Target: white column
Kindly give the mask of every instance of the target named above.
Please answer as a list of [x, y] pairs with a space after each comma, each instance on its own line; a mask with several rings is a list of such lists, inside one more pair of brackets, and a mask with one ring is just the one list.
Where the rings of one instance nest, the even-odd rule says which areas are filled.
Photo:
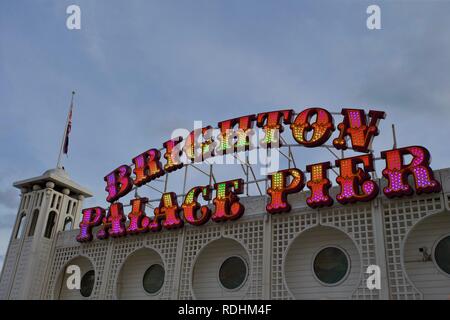
[[384, 300], [390, 299], [390, 291], [387, 272], [388, 272], [386, 260], [386, 253], [384, 227], [384, 216], [382, 208], [383, 208], [381, 196], [376, 199], [374, 199], [371, 205], [373, 230], [374, 238], [376, 260], [376, 264], [380, 267], [381, 273], [381, 283], [380, 298]]

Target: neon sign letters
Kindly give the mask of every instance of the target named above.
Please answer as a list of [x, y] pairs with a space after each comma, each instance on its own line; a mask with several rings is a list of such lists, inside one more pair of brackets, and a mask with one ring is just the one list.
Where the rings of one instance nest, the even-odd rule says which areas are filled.
[[[216, 156], [255, 148], [249, 138], [255, 126], [263, 130], [264, 136], [261, 146], [268, 149], [281, 143], [280, 134], [288, 124], [294, 140], [299, 144], [308, 148], [318, 147], [326, 143], [337, 128], [339, 134], [332, 142], [333, 147], [339, 150], [351, 149], [363, 154], [336, 160], [334, 164], [339, 173], [336, 182], [340, 189], [334, 200], [343, 204], [371, 201], [382, 191], [389, 198], [411, 195], [415, 189], [416, 194], [439, 192], [441, 188], [430, 167], [430, 155], [428, 150], [420, 145], [382, 151], [381, 156], [386, 165], [382, 173], [388, 184], [381, 190], [376, 181], [372, 180], [370, 173], [374, 171], [374, 158], [369, 148], [375, 136], [379, 135], [378, 122], [385, 118], [385, 112], [370, 110], [368, 114], [362, 109], [342, 109], [343, 120], [335, 128], [333, 115], [324, 108], [307, 108], [296, 115], [293, 110], [278, 110], [221, 121], [217, 124], [220, 132], [216, 139], [210, 134], [212, 127], [208, 126], [192, 132], [185, 139], [179, 137], [163, 142], [164, 154], [154, 147], [131, 159], [135, 168], [123, 164], [105, 176], [107, 199], [111, 204], [108, 210], [98, 207], [83, 209], [77, 241], [86, 242], [93, 240], [93, 227], [99, 227], [95, 237], [99, 239], [119, 237], [182, 227], [185, 223], [199, 227], [210, 220], [219, 223], [238, 219], [244, 214], [245, 208], [238, 196], [243, 193], [245, 183], [241, 178], [218, 182], [213, 185], [196, 186], [187, 192], [182, 202], [178, 203], [177, 195], [173, 192], [163, 192], [159, 205], [153, 210], [153, 217], [146, 214], [148, 199], [143, 196], [130, 200], [130, 212], [125, 213], [123, 204], [116, 201], [128, 194], [135, 187], [139, 187], [171, 172], [181, 169], [184, 165], [179, 156], [184, 152], [188, 161], [197, 162]], [[307, 180], [304, 172], [297, 168], [282, 169], [268, 176], [269, 187], [266, 191], [269, 199], [265, 209], [270, 215], [291, 211], [287, 196], [308, 188], [310, 192], [305, 203], [312, 208], [331, 206], [334, 201], [329, 192], [331, 184], [328, 174], [333, 166], [329, 161], [306, 166]], [[200, 205], [199, 198], [207, 201], [212, 200], [212, 206]], [[413, 159], [405, 164], [405, 155]], [[413, 186], [408, 180], [412, 176]]]

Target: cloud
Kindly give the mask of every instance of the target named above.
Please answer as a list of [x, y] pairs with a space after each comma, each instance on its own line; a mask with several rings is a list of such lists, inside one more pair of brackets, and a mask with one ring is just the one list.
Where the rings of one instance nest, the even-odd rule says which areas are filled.
[[16, 217], [16, 215], [15, 214], [7, 213], [9, 214], [4, 214], [0, 215], [0, 229], [11, 229], [11, 228], [14, 224]]
[[[391, 1], [379, 1], [382, 11], [382, 30], [368, 31], [365, 26], [366, 9], [370, 2], [299, 1], [287, 0], [281, 5], [272, 1], [231, 1], [216, 2], [203, 0], [172, 3], [167, 1], [98, 1], [78, 0], [82, 10], [82, 30], [69, 32], [65, 27], [65, 1], [51, 2], [51, 7], [32, 3], [12, 2], [0, 10], [0, 91], [2, 110], [0, 121], [0, 143], [3, 152], [0, 161], [0, 264], [4, 259], [19, 200], [18, 191], [5, 185], [14, 181], [37, 176], [54, 166], [67, 113], [70, 91], [77, 90], [68, 159], [64, 156], [64, 164], [73, 180], [93, 190], [95, 197], [86, 201], [84, 206], [105, 205], [104, 176], [123, 163], [130, 163], [132, 157], [152, 147], [160, 147], [175, 128], [191, 128], [195, 119], [211, 125], [231, 117], [288, 107], [299, 111], [308, 106], [321, 106], [333, 111], [349, 106], [387, 110], [388, 118], [381, 123], [381, 135], [374, 140], [378, 151], [391, 147], [390, 124], [396, 123], [398, 146], [417, 144], [427, 146], [433, 155], [433, 169], [449, 166], [450, 151], [437, 137], [449, 137], [450, 71], [450, 21], [447, 16], [450, 3], [440, 2], [398, 4]], [[332, 160], [333, 156], [324, 149], [310, 150], [294, 148], [297, 166], [303, 170], [306, 164]], [[241, 167], [217, 166], [214, 172], [218, 180], [242, 176]], [[168, 190], [181, 193], [184, 170], [170, 174]], [[207, 176], [189, 168], [187, 189], [194, 185], [208, 183]], [[142, 196], [159, 197], [158, 193], [144, 187], [139, 190]], [[154, 182], [154, 186], [162, 190], [164, 183]]]
[[19, 199], [18, 195], [16, 191], [10, 188], [9, 188], [5, 190], [0, 190], [0, 205], [7, 207], [5, 208], [16, 209], [18, 205], [18, 199]]

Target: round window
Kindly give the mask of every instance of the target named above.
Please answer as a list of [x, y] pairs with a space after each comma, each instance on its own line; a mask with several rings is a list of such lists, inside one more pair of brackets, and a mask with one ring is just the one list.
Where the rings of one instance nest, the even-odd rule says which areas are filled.
[[342, 280], [346, 276], [349, 269], [349, 261], [346, 253], [342, 250], [336, 247], [328, 247], [321, 250], [315, 257], [313, 265], [314, 273], [318, 280], [328, 285], [332, 285], [336, 284]]
[[164, 269], [160, 264], [152, 264], [145, 272], [143, 278], [143, 286], [145, 291], [150, 294], [154, 294], [158, 292], [162, 287], [164, 283], [165, 274], [165, 270]]
[[450, 275], [450, 236], [446, 236], [439, 241], [435, 248], [434, 254], [434, 258], [436, 263], [441, 270]]
[[81, 279], [80, 288], [80, 292], [83, 297], [89, 297], [91, 294], [94, 286], [95, 280], [95, 274], [94, 270], [89, 270], [91, 271], [86, 272]]
[[242, 258], [235, 256], [226, 259], [222, 264], [219, 271], [219, 280], [222, 286], [227, 289], [231, 290], [239, 288], [245, 281], [247, 277], [247, 267], [246, 263]]

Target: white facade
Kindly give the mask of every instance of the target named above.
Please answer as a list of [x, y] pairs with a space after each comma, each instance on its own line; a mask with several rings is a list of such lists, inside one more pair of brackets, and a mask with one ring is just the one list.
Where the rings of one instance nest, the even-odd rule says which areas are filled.
[[[434, 194], [410, 196], [392, 200], [380, 195], [370, 203], [342, 205], [336, 203], [331, 207], [323, 209], [312, 209], [305, 205], [306, 191], [288, 197], [293, 208], [291, 212], [274, 215], [265, 212], [265, 196], [241, 198], [246, 211], [240, 220], [218, 224], [211, 221], [200, 227], [186, 226], [180, 229], [130, 236], [118, 239], [98, 240], [82, 244], [75, 240], [78, 230], [63, 231], [65, 218], [70, 217], [79, 222], [83, 196], [90, 196], [89, 192], [63, 177], [46, 175], [17, 183], [18, 187], [25, 188], [1, 276], [0, 285], [0, 299], [450, 299], [450, 276], [437, 266], [433, 252], [439, 240], [450, 234], [450, 169], [435, 171], [435, 178], [441, 182], [442, 191]], [[329, 247], [335, 247], [345, 252], [349, 265], [345, 277], [335, 285], [325, 285], [318, 280], [313, 270], [313, 259], [320, 250]], [[242, 285], [234, 290], [225, 289], [218, 279], [219, 269], [225, 259], [233, 256], [239, 257], [245, 261], [248, 272]], [[82, 297], [79, 291], [67, 289], [65, 268], [73, 264], [80, 266], [82, 275], [91, 270], [95, 270], [95, 280], [92, 294], [87, 298]], [[156, 294], [149, 294], [143, 289], [142, 280], [145, 270], [153, 264], [163, 265], [165, 273], [163, 286]], [[366, 268], [370, 265], [378, 265], [381, 269], [381, 289], [368, 290]], [[44, 236], [50, 211], [57, 212], [56, 223], [49, 240]], [[28, 236], [34, 209], [41, 210], [34, 235]], [[16, 238], [20, 218], [25, 213], [26, 230], [22, 237]], [[331, 192], [334, 197], [337, 190], [333, 188]]]

